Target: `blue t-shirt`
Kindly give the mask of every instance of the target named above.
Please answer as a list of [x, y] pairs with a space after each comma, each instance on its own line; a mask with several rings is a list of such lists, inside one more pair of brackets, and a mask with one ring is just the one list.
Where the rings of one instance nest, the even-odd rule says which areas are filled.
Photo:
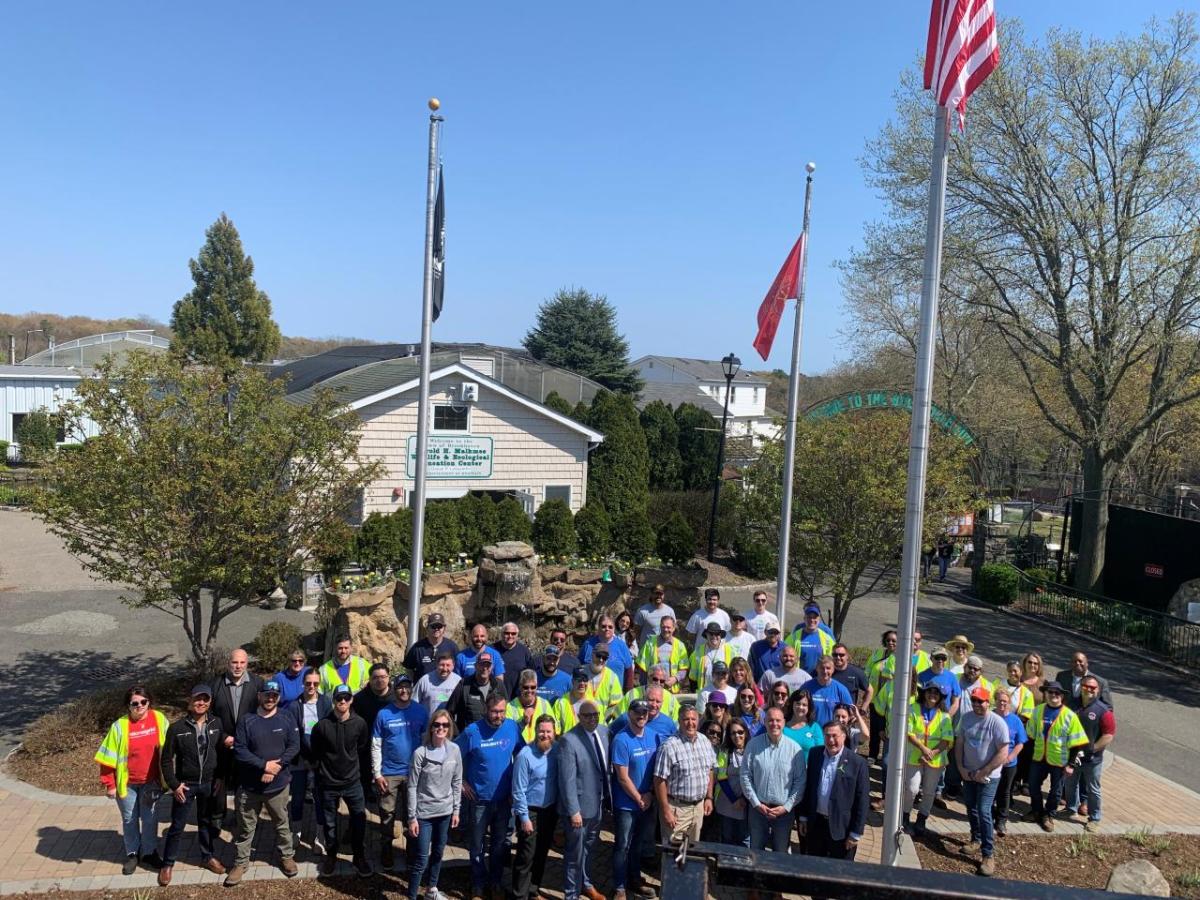
[[[475, 660], [478, 653], [473, 647], [468, 647], [457, 654], [455, 661], [455, 672], [465, 679], [474, 675], [475, 669]], [[489, 647], [482, 648], [488, 651], [492, 658], [493, 675], [497, 677], [503, 676], [505, 672], [503, 657], [496, 651]]]
[[278, 681], [280, 688], [279, 709], [285, 708], [302, 695], [304, 677], [312, 670], [306, 665], [298, 674], [293, 675], [287, 670], [282, 670], [273, 675], [273, 680]]
[[943, 711], [948, 712], [954, 699], [961, 696], [962, 692], [958, 678], [952, 673], [946, 670], [939, 674], [934, 674], [932, 669], [925, 669], [918, 674], [918, 684], [922, 688], [932, 683], [942, 688], [944, 694], [942, 704]]
[[802, 625], [793, 631], [793, 637], [799, 635], [799, 667], [807, 672], [815, 667], [818, 661], [824, 652], [821, 638], [822, 632], [820, 628], [810, 633], [805, 631]]
[[781, 640], [773, 649], [766, 639], [755, 641], [751, 646], [749, 662], [756, 682], [760, 681], [765, 672], [779, 665], [781, 652], [786, 644]]
[[815, 721], [822, 727], [833, 719], [837, 704], [852, 704], [853, 700], [847, 688], [838, 681], [831, 680], [829, 684], [822, 686], [818, 684], [816, 680], [811, 680], [803, 685], [801, 689], [810, 695]]
[[420, 746], [429, 720], [429, 713], [423, 704], [411, 702], [407, 708], [402, 709], [390, 703], [377, 714], [373, 728], [373, 737], [380, 739], [381, 759], [381, 774], [385, 776], [404, 776], [408, 774], [411, 760], [416, 748]]
[[464, 760], [464, 776], [479, 800], [487, 802], [499, 797], [506, 797], [510, 794], [513, 757], [523, 744], [519, 726], [515, 721], [507, 719], [498, 728], [492, 728], [485, 719], [477, 721], [468, 726], [456, 739]]
[[[1008, 751], [1010, 755], [1017, 744], [1025, 744], [1028, 740], [1028, 735], [1020, 718], [1016, 713], [1010, 712], [1003, 718], [1009, 729], [1009, 747]], [[1010, 768], [1017, 765], [1018, 759], [1014, 758], [1005, 764], [1003, 768]]]
[[[634, 667], [634, 662], [628, 649], [623, 640], [615, 639], [609, 642], [609, 658], [606, 663], [607, 668], [614, 672], [623, 688], [625, 684], [626, 672]], [[603, 642], [599, 637], [593, 635], [585, 639], [581, 648], [580, 659], [584, 665], [588, 665], [591, 661], [593, 649], [597, 643]]]
[[[656, 717], [648, 718], [644, 734], [653, 733], [657, 746], [661, 746], [667, 739], [678, 732], [678, 725], [669, 715], [660, 712]], [[610, 742], [628, 728], [628, 713], [624, 713], [616, 718], [609, 726]]]
[[[649, 793], [651, 789], [655, 755], [659, 745], [658, 737], [648, 726], [640, 737], [636, 737], [627, 730], [622, 732], [613, 740], [610, 753], [612, 765], [628, 766], [628, 776], [640, 793]], [[614, 774], [612, 780], [612, 795], [615, 808], [623, 810], [639, 810], [639, 806], [627, 793]]]
[[546, 676], [540, 666], [536, 669], [538, 685], [537, 695], [551, 704], [554, 703], [570, 690], [572, 683], [571, 675], [559, 669], [552, 675]]
[[1043, 708], [1043, 717], [1042, 726], [1043, 738], [1047, 737], [1049, 731], [1061, 712], [1062, 708], [1053, 708], [1047, 705]]

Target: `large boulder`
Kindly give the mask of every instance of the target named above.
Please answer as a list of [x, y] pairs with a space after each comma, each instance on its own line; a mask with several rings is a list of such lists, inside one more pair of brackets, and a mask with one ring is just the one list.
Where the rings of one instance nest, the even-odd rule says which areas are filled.
[[1171, 897], [1170, 885], [1159, 869], [1147, 860], [1132, 860], [1118, 865], [1112, 871], [1105, 890], [1109, 892], [1150, 896]]

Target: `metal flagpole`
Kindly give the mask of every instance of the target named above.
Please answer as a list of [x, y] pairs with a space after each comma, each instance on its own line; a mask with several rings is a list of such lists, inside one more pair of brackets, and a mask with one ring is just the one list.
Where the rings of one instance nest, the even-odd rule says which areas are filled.
[[891, 708], [891, 722], [899, 725], [890, 731], [885, 784], [886, 800], [883, 831], [884, 837], [882, 860], [885, 865], [898, 865], [901, 810], [903, 802], [903, 783], [913, 639], [916, 617], [919, 559], [921, 549], [934, 361], [933, 353], [941, 267], [946, 176], [948, 112], [946, 107], [938, 105], [934, 122], [934, 142], [927, 217], [927, 225], [910, 438], [910, 453], [907, 474], [906, 512], [898, 618], [898, 637]]
[[423, 574], [423, 548], [430, 385], [430, 366], [433, 295], [433, 247], [439, 134], [443, 117], [435, 113], [441, 103], [435, 98], [431, 98], [428, 105], [433, 112], [430, 116], [428, 152], [426, 227], [421, 324], [420, 379], [414, 487], [411, 503], [413, 514], [412, 539], [412, 558], [408, 612], [408, 648], [412, 647], [420, 637], [419, 621]]
[[787, 411], [784, 467], [777, 581], [776, 615], [782, 631], [786, 632], [785, 624], [787, 599], [793, 478], [794, 474], [795, 435], [798, 409], [798, 382], [800, 371], [801, 345], [811, 203], [812, 186], [815, 163], [809, 162], [806, 166], [807, 173], [802, 228], [802, 252], [797, 290], [796, 310], [792, 350]]

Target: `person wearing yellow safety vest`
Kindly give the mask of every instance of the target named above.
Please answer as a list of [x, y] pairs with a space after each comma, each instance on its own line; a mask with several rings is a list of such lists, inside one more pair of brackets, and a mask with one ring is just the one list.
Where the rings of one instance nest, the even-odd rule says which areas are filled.
[[800, 668], [809, 673], [815, 666], [820, 657], [829, 655], [836, 641], [835, 637], [822, 627], [820, 606], [811, 602], [804, 608], [804, 622], [797, 626], [787, 638], [787, 643], [795, 648], [799, 657]]
[[895, 653], [898, 640], [897, 631], [887, 630], [881, 635], [881, 647], [873, 651], [867, 662], [868, 694], [864, 704], [869, 708], [869, 726], [868, 757], [881, 763], [880, 753], [886, 727], [885, 713], [880, 696], [882, 685], [892, 677], [890, 672], [885, 676], [882, 670], [883, 663]]
[[[909, 745], [906, 763], [904, 802], [906, 829], [917, 837], [926, 833], [926, 821], [931, 811], [939, 780], [947, 758], [947, 752], [954, 744], [954, 726], [950, 715], [943, 710], [944, 690], [940, 684], [930, 682], [923, 687], [920, 694], [920, 706], [914, 703], [910, 706], [907, 740]], [[919, 790], [921, 801], [914, 824], [911, 819], [914, 801]]]
[[577, 666], [572, 675], [572, 686], [570, 691], [553, 704], [552, 713], [556, 721], [559, 734], [565, 734], [579, 722], [578, 713], [579, 705], [585, 700], [589, 699], [595, 701], [592, 691], [590, 680], [590, 674], [587, 668], [583, 666]]
[[335, 643], [334, 658], [325, 662], [320, 668], [321, 684], [321, 693], [330, 694], [340, 684], [348, 684], [352, 693], [358, 693], [369, 681], [369, 664], [365, 659], [352, 654], [352, 645], [349, 636], [340, 636]]
[[648, 698], [648, 690], [652, 685], [656, 685], [663, 689], [663, 701], [661, 705], [661, 710], [672, 722], [677, 722], [680, 705], [679, 701], [670, 693], [666, 689], [667, 670], [665, 666], [653, 665], [648, 672], [646, 685], [636, 687], [624, 694], [613, 717], [614, 719], [627, 712], [633, 700]]
[[122, 870], [124, 875], [132, 875], [140, 860], [149, 867], [160, 868], [163, 863], [157, 849], [156, 804], [165, 786], [161, 772], [162, 748], [167, 737], [168, 723], [164, 715], [151, 707], [152, 699], [148, 689], [136, 684], [126, 692], [125, 701], [128, 713], [112, 723], [93, 759], [100, 765], [100, 778], [109, 798], [116, 801], [121, 817], [125, 859]]
[[676, 620], [670, 616], [664, 616], [659, 623], [659, 633], [645, 640], [639, 653], [638, 666], [643, 672], [648, 672], [651, 667], [657, 664], [663, 665], [667, 671], [666, 689], [672, 693], [680, 693], [682, 683], [687, 679], [690, 660], [686, 645], [675, 637]]
[[550, 703], [537, 695], [537, 674], [533, 669], [522, 670], [519, 676], [518, 697], [507, 704], [505, 717], [516, 722], [521, 731], [522, 738], [527, 745], [535, 742], [537, 720], [543, 715], [553, 716], [553, 709]]
[[[1055, 812], [1062, 797], [1065, 777], [1072, 775], [1081, 758], [1083, 749], [1089, 742], [1078, 716], [1064, 704], [1064, 689], [1059, 683], [1047, 681], [1042, 687], [1044, 702], [1035, 708], [1029, 724], [1029, 731], [1034, 743], [1029, 782], [1031, 809], [1026, 820], [1038, 822], [1044, 831], [1053, 831], [1054, 825], [1050, 817]], [[1043, 799], [1042, 786], [1048, 774], [1050, 781], [1048, 796]]]
[[624, 689], [621, 679], [608, 664], [612, 645], [606, 642], [593, 644], [586, 664], [589, 670], [589, 680], [592, 698], [599, 704], [603, 723], [614, 715], [622, 701]]
[[711, 669], [714, 663], [721, 662], [727, 667], [735, 657], [733, 648], [725, 642], [726, 632], [717, 622], [709, 622], [701, 633], [702, 640], [692, 653], [688, 671], [697, 693], [704, 691], [711, 680]]
[[1006, 668], [1007, 682], [1001, 685], [998, 678], [995, 683], [996, 690], [1002, 690], [1009, 694], [1011, 711], [1021, 719], [1023, 724], [1027, 725], [1036, 704], [1033, 693], [1021, 680], [1022, 671], [1020, 661], [1013, 661], [1008, 663]]

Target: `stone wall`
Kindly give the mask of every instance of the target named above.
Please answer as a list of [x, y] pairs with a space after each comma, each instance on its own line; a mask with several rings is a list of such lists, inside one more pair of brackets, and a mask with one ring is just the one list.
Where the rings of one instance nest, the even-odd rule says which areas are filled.
[[[604, 568], [570, 569], [561, 565], [541, 565], [531, 546], [520, 542], [504, 542], [484, 548], [478, 567], [457, 572], [428, 574], [423, 583], [419, 617], [423, 622], [430, 613], [442, 613], [447, 623], [446, 635], [461, 646], [466, 642], [466, 625], [481, 622], [487, 625], [494, 641], [502, 623], [512, 620], [520, 626], [523, 640], [532, 647], [544, 646], [553, 628], [563, 627], [576, 648], [593, 629], [599, 616], [633, 609], [647, 601], [654, 584], [661, 584], [667, 589], [667, 601], [684, 620], [700, 603], [705, 574], [704, 569], [641, 569], [631, 574], [609, 573]], [[405, 582], [394, 582], [379, 588], [341, 595], [329, 594], [326, 601], [336, 608], [326, 640], [328, 654], [334, 634], [349, 633], [357, 654], [395, 669], [402, 663], [408, 636], [407, 623], [409, 585]]]

